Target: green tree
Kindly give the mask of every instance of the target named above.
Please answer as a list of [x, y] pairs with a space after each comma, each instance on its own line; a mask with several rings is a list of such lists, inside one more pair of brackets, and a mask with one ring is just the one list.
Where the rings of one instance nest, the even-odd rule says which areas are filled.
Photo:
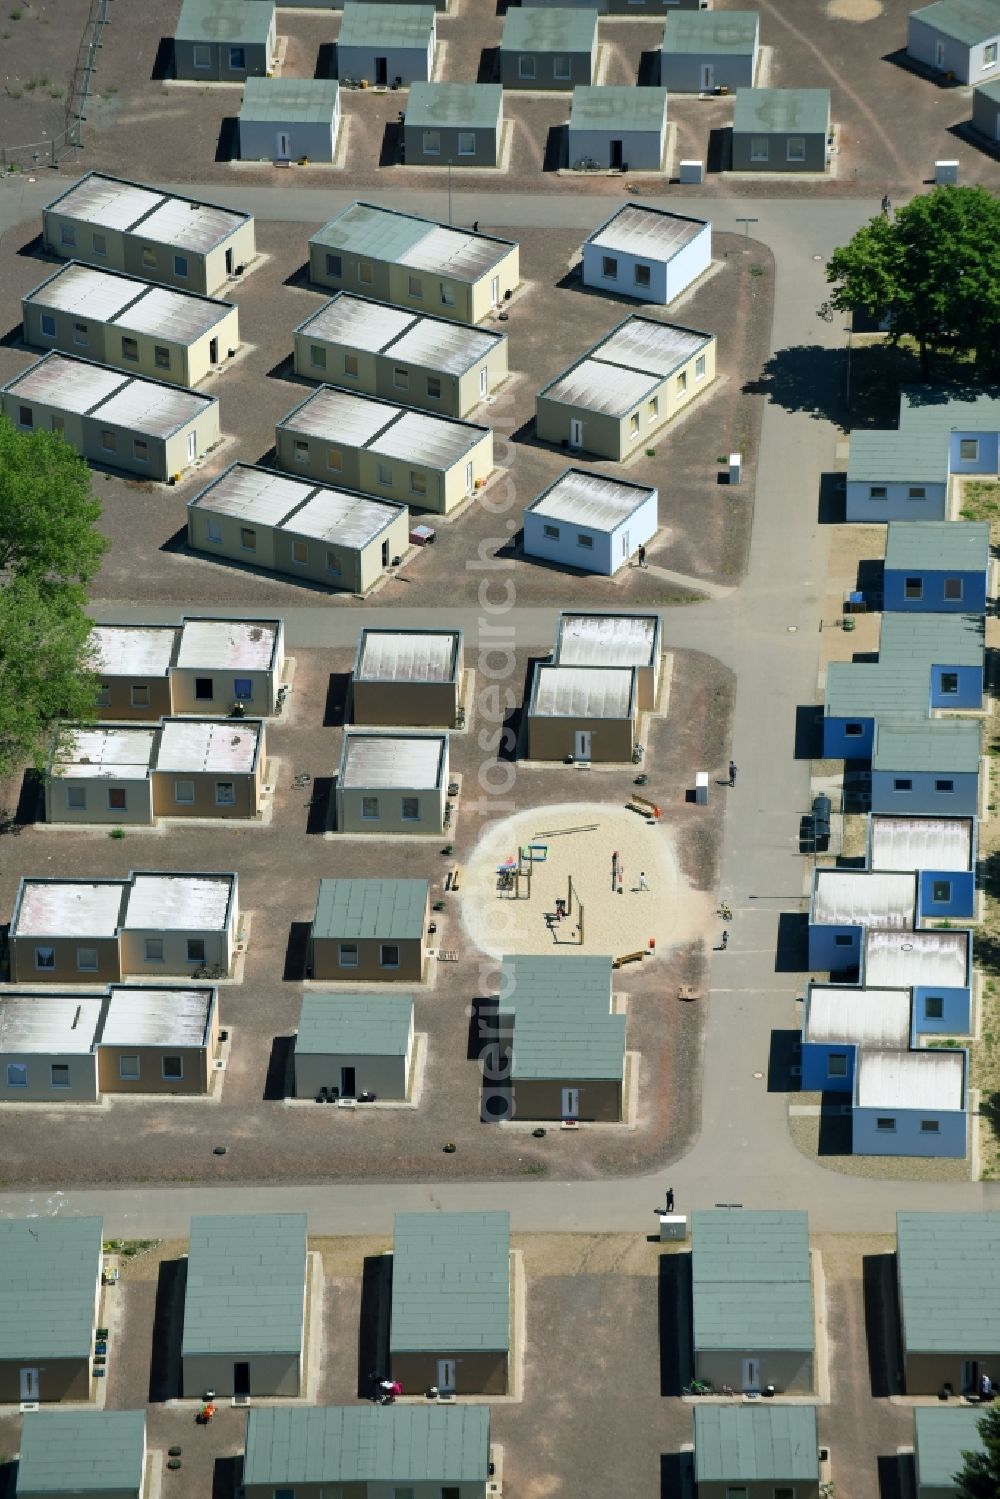
[[977, 1452], [963, 1451], [964, 1466], [961, 1472], [955, 1475], [957, 1499], [1000, 1499], [1000, 1408], [991, 1407], [977, 1424], [984, 1448]]
[[8, 578], [26, 576], [45, 583], [87, 584], [96, 573], [108, 542], [93, 528], [102, 510], [92, 493], [89, 467], [60, 436], [43, 431], [21, 433], [6, 419], [0, 417], [0, 574]]
[[935, 350], [946, 349], [963, 354], [975, 353], [982, 369], [997, 363], [1000, 346], [1000, 200], [983, 187], [939, 187], [899, 208], [893, 220], [881, 216], [863, 225], [848, 244], [834, 251], [825, 271], [834, 290], [830, 298], [833, 307], [849, 312], [860, 309], [872, 316], [887, 314], [891, 339], [912, 337], [918, 345], [923, 371], [929, 371]]

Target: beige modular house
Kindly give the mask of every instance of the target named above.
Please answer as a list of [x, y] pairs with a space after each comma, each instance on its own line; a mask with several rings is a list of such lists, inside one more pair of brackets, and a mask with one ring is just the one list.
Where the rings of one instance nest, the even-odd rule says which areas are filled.
[[200, 1398], [210, 1389], [219, 1397], [248, 1403], [250, 1397], [297, 1397], [303, 1393], [305, 1334], [308, 1296], [306, 1214], [199, 1215], [191, 1219], [181, 1351], [183, 1398]]
[[427, 879], [364, 879], [336, 878], [320, 880], [309, 944], [309, 977], [315, 980], [341, 980], [349, 982], [421, 982], [426, 974], [429, 912], [429, 885]]
[[97, 362], [173, 385], [194, 387], [236, 354], [239, 347], [239, 318], [236, 304], [191, 292], [151, 286], [137, 278], [72, 262], [43, 281], [22, 299], [24, 341], [35, 347], [91, 358]]
[[624, 669], [635, 672], [637, 705], [640, 711], [652, 711], [657, 707], [662, 670], [661, 617], [657, 614], [623, 614], [607, 612], [581, 613], [565, 611], [559, 615], [551, 664], [558, 667]]
[[100, 984], [160, 975], [187, 976], [206, 966], [227, 977], [233, 968], [239, 919], [237, 874], [133, 872], [126, 879], [86, 881], [48, 877], [25, 877], [20, 880], [8, 937], [10, 979], [13, 983]]
[[362, 726], [428, 727], [455, 728], [464, 714], [461, 704], [464, 653], [462, 632], [425, 629], [394, 630], [383, 628], [365, 628], [361, 634], [352, 679], [352, 722]]
[[304, 474], [317, 481], [340, 483], [374, 496], [445, 515], [487, 482], [493, 471], [493, 440], [491, 428], [415, 411], [335, 386], [322, 385], [276, 425], [277, 463], [288, 472]]
[[180, 476], [221, 441], [219, 399], [150, 380], [126, 375], [97, 364], [52, 352], [0, 388], [0, 406], [11, 423], [22, 432], [44, 430], [59, 433], [86, 460], [161, 482]]
[[91, 635], [96, 671], [99, 677], [98, 717], [106, 721], [142, 720], [151, 723], [170, 715], [229, 716], [236, 704], [264, 717], [275, 713], [284, 662], [284, 631], [281, 619], [262, 620], [185, 617], [179, 625], [94, 625]]
[[234, 722], [190, 718], [164, 720], [152, 779], [154, 816], [228, 818], [256, 818], [260, 809], [265, 760], [265, 725], [261, 720], [245, 719]]
[[55, 256], [129, 274], [176, 288], [212, 295], [235, 276], [241, 275], [257, 259], [253, 215], [162, 192], [99, 172], [90, 172], [47, 204], [41, 216], [44, 249]]
[[294, 1097], [304, 1099], [325, 1097], [329, 1101], [339, 1098], [401, 1101], [409, 1098], [414, 1046], [413, 1002], [410, 995], [380, 994], [330, 994], [307, 992], [303, 997], [294, 1048]]
[[639, 711], [637, 675], [635, 669], [591, 666], [542, 665], [536, 667], [527, 712], [527, 757], [531, 760], [558, 760], [583, 764], [631, 761], [637, 740]]
[[352, 291], [420, 313], [426, 312], [470, 325], [481, 322], [513, 294], [520, 282], [518, 243], [474, 230], [462, 229], [393, 209], [356, 200], [309, 239], [310, 278], [316, 284], [337, 291]]
[[446, 825], [449, 757], [447, 734], [368, 734], [348, 730], [344, 735], [336, 786], [337, 830], [343, 833], [408, 834], [442, 834]]
[[93, 1397], [92, 1364], [101, 1293], [103, 1223], [101, 1217], [45, 1216], [0, 1219], [0, 1326], [5, 1331], [0, 1352], [0, 1404], [71, 1401], [89, 1403]]
[[409, 546], [409, 512], [406, 505], [345, 489], [294, 479], [267, 469], [236, 463], [188, 502], [188, 543], [193, 549], [225, 560], [259, 567], [314, 584], [364, 595], [393, 567], [400, 565]]
[[536, 398], [536, 435], [543, 441], [621, 462], [641, 447], [713, 383], [716, 373], [716, 336], [636, 314], [628, 318], [540, 391]]
[[294, 364], [296, 373], [310, 380], [334, 381], [342, 387], [454, 418], [463, 418], [485, 401], [508, 376], [507, 335], [454, 323], [442, 318], [408, 312], [344, 291], [294, 329]]
[[73, 992], [0, 994], [0, 1103], [95, 1103], [110, 1095], [158, 1094], [202, 1096], [208, 1093], [218, 1047], [218, 999], [215, 987], [177, 988], [132, 987], [112, 983], [102, 996]]
[[56, 731], [47, 771], [44, 796], [45, 821], [58, 824], [153, 825], [152, 772], [160, 734], [160, 727], [135, 725], [88, 728], [65, 725]]

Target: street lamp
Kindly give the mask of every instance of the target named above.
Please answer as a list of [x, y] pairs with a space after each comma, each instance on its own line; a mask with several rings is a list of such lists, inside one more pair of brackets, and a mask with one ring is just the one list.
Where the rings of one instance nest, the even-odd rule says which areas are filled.
[[748, 249], [749, 228], [751, 224], [755, 224], [759, 222], [759, 218], [755, 217], [743, 217], [737, 216], [735, 222], [745, 224], [745, 238], [744, 253], [747, 253]]

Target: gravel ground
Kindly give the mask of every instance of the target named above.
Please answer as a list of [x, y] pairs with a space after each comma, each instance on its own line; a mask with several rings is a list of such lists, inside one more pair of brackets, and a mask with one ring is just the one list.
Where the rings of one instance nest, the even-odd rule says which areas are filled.
[[[970, 1160], [898, 1157], [854, 1156], [843, 1152], [849, 1149], [850, 1119], [823, 1120], [820, 1116], [789, 1115], [789, 1134], [798, 1149], [821, 1166], [845, 1175], [892, 1180], [966, 1181], [970, 1178]], [[820, 1099], [818, 1094], [793, 1094], [793, 1105], [819, 1104]]]
[[[50, 160], [48, 143], [64, 129], [78, 52], [91, 7], [91, 0], [9, 0], [0, 10], [0, 146], [9, 154], [7, 160], [22, 170], [32, 170], [38, 150], [44, 169]], [[77, 152], [64, 163], [69, 167], [79, 159]]]

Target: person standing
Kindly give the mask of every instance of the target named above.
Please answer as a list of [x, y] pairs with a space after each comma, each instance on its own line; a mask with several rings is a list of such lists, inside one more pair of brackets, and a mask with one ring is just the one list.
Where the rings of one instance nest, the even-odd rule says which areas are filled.
[[644, 872], [640, 872], [639, 877], [638, 889], [640, 892], [645, 891], [649, 892], [650, 886]]
[[729, 763], [729, 779], [728, 783], [730, 787], [734, 787], [736, 782], [737, 768], [736, 763], [731, 759]]
[[729, 935], [728, 930], [724, 930], [721, 936], [721, 950], [725, 951], [728, 945]]
[[644, 544], [640, 544], [638, 548], [638, 563], [641, 569], [646, 567], [646, 548]]
[[674, 1190], [668, 1187], [666, 1195], [666, 1212], [668, 1215], [673, 1213], [674, 1209]]

